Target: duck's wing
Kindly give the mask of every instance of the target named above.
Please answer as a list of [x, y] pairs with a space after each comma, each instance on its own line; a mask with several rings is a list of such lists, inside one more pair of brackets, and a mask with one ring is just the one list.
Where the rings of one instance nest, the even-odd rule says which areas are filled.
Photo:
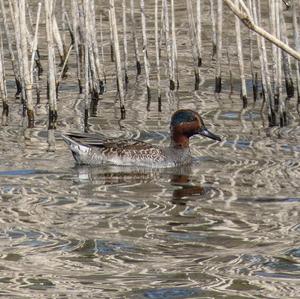
[[70, 145], [72, 144], [76, 144], [88, 147], [100, 148], [104, 149], [105, 148], [113, 148], [122, 150], [126, 149], [127, 150], [143, 150], [153, 148], [157, 148], [150, 144], [142, 141], [131, 139], [133, 140], [129, 140], [114, 138], [108, 138], [102, 134], [96, 133], [67, 133], [62, 135], [63, 140], [64, 139], [66, 143]]
[[64, 140], [68, 145], [75, 144], [79, 144], [83, 146], [87, 146], [89, 147], [95, 145], [95, 146], [103, 144], [107, 138], [104, 135], [95, 133], [65, 133], [61, 135]]

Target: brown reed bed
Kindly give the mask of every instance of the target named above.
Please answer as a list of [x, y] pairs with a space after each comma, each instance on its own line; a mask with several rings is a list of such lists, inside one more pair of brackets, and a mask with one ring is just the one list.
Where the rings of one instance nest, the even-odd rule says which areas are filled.
[[[240, 77], [242, 107], [246, 108], [249, 102], [248, 93], [252, 90], [246, 87], [247, 69], [250, 71], [254, 104], [259, 100], [258, 84], [261, 80], [262, 90], [261, 112], [267, 110], [270, 126], [284, 126], [288, 124], [289, 103], [296, 96], [298, 111], [300, 103], [300, 62], [299, 14], [300, 4], [298, 0], [291, 1], [291, 9], [287, 11], [288, 6], [280, 0], [268, 1], [269, 18], [262, 23], [262, 3], [258, 0], [248, 0], [247, 5], [242, 0], [211, 0], [205, 4], [199, 0], [185, 0], [186, 20], [179, 20], [174, 0], [157, 0], [153, 1], [135, 0], [111, 0], [102, 6], [100, 11], [95, 9], [95, 0], [64, 0], [60, 2], [52, 0], [37, 2], [35, 7], [27, 0], [0, 0], [3, 33], [0, 37], [0, 93], [2, 101], [2, 125], [9, 125], [9, 103], [4, 60], [9, 57], [16, 87], [16, 98], [21, 97], [25, 137], [30, 139], [30, 130], [35, 125], [35, 98], [38, 105], [41, 100], [41, 93], [39, 89], [43, 68], [40, 56], [40, 48], [38, 36], [43, 34], [39, 25], [45, 19], [46, 29], [47, 60], [48, 115], [48, 136], [49, 150], [55, 150], [54, 132], [57, 127], [57, 115], [62, 112], [56, 110], [60, 84], [68, 75], [68, 64], [71, 56], [76, 65], [76, 75], [79, 93], [84, 95], [84, 108], [83, 115], [85, 132], [89, 130], [89, 115], [97, 115], [98, 104], [108, 90], [106, 68], [112, 61], [115, 65], [115, 75], [121, 118], [125, 118], [126, 100], [132, 67], [136, 69], [136, 76], [143, 76], [147, 95], [147, 109], [150, 110], [151, 93], [157, 89], [158, 111], [162, 110], [164, 73], [168, 75], [168, 90], [174, 91], [180, 87], [180, 54], [177, 49], [180, 38], [180, 22], [185, 22], [186, 31], [189, 35], [190, 45], [187, 50], [193, 61], [194, 89], [200, 90], [201, 65], [215, 65], [215, 93], [222, 93], [223, 76], [232, 77], [233, 60], [237, 60]], [[234, 29], [236, 36], [236, 52], [226, 50], [227, 33], [223, 20], [235, 15]], [[204, 26], [210, 26], [212, 47], [206, 47], [204, 40]], [[292, 16], [292, 29], [286, 25], [286, 15]], [[105, 53], [108, 44], [111, 61], [107, 61]], [[209, 12], [210, 18], [204, 18], [205, 8]], [[263, 29], [267, 21], [270, 31]], [[227, 58], [229, 62], [229, 67], [223, 62]], [[162, 73], [162, 66], [166, 66], [166, 72]], [[244, 45], [249, 42], [249, 51]], [[249, 36], [244, 34], [249, 30]], [[144, 58], [141, 62], [141, 52]]]

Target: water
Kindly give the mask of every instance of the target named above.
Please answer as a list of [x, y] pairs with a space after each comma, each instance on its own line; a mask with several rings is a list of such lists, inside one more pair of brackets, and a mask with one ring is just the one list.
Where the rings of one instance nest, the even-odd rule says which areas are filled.
[[[130, 86], [126, 101], [127, 112], [125, 120], [120, 120], [119, 104], [115, 101], [113, 64], [109, 64], [109, 90], [99, 104], [97, 116], [90, 118], [90, 131], [99, 131], [111, 137], [139, 138], [148, 142], [164, 145], [168, 144], [168, 130], [170, 114], [178, 108], [189, 108], [200, 111], [208, 128], [223, 138], [221, 143], [198, 137], [192, 139], [191, 144], [194, 160], [192, 166], [173, 169], [155, 169], [120, 167], [76, 167], [72, 156], [60, 137], [60, 132], [83, 131], [82, 115], [83, 101], [77, 94], [75, 70], [71, 68], [70, 75], [61, 86], [56, 152], [47, 152], [47, 109], [44, 90], [42, 103], [37, 109], [37, 119], [31, 142], [23, 140], [19, 102], [10, 98], [11, 111], [10, 125], [0, 129], [0, 222], [0, 295], [4, 298], [195, 298], [300, 298], [300, 241], [299, 206], [300, 168], [299, 161], [300, 141], [299, 118], [294, 114], [289, 126], [284, 128], [268, 128], [266, 119], [259, 114], [260, 102], [247, 111], [241, 111], [238, 89], [230, 98], [226, 84], [219, 99], [214, 97], [213, 64], [209, 57], [209, 42], [203, 71], [205, 75], [199, 92], [193, 92], [193, 78], [190, 59], [181, 51], [181, 87], [174, 97], [164, 87], [162, 112], [158, 113], [154, 89], [150, 112], [146, 108], [146, 94], [142, 76], [136, 83], [132, 65]], [[9, 91], [12, 96], [14, 91], [12, 86]]]

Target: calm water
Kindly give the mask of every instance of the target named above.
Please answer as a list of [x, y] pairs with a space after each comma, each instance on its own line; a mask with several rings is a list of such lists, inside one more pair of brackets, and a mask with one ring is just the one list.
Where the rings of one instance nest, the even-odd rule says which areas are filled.
[[[108, 91], [99, 103], [97, 116], [90, 118], [90, 131], [100, 131], [108, 136], [134, 138], [157, 144], [167, 145], [170, 114], [178, 108], [191, 108], [200, 111], [208, 128], [222, 137], [223, 141], [219, 143], [195, 137], [191, 143], [194, 160], [193, 166], [173, 169], [154, 170], [143, 168], [111, 167], [78, 167], [60, 136], [60, 132], [82, 131], [83, 125], [82, 117], [84, 104], [77, 92], [75, 64], [71, 64], [69, 76], [60, 87], [59, 113], [56, 152], [47, 152], [47, 110], [44, 87], [42, 104], [36, 107], [37, 119], [31, 142], [23, 141], [19, 101], [13, 98], [13, 79], [8, 69], [8, 78], [11, 110], [10, 125], [0, 129], [0, 270], [0, 295], [4, 298], [177, 298], [300, 298], [300, 224], [299, 220], [300, 184], [300, 131], [297, 114], [292, 114], [290, 125], [285, 128], [267, 128], [267, 120], [259, 114], [260, 102], [246, 111], [241, 111], [238, 87], [230, 97], [227, 85], [218, 99], [214, 94], [214, 63], [210, 56], [211, 47], [208, 32], [206, 37], [202, 84], [199, 92], [193, 92], [193, 74], [191, 57], [186, 54], [189, 45], [183, 4], [178, 4], [177, 12], [182, 18], [178, 24], [180, 37], [179, 43], [181, 86], [177, 93], [169, 94], [164, 80], [162, 113], [157, 111], [156, 93], [153, 87], [153, 100], [148, 112], [143, 76], [136, 82], [132, 63], [129, 89], [126, 101], [127, 112], [126, 119], [120, 121], [119, 104], [115, 101], [114, 65], [108, 61]], [[109, 61], [108, 42], [106, 44], [106, 54]], [[42, 55], [46, 55], [46, 50], [42, 47]], [[295, 110], [293, 99], [290, 108]], [[228, 78], [226, 67], [223, 75]], [[42, 78], [45, 83], [46, 71]]]

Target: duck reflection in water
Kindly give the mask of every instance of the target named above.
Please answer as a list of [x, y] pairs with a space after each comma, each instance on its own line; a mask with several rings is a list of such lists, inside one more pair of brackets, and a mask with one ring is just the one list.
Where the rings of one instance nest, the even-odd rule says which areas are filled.
[[192, 181], [192, 170], [189, 166], [166, 169], [155, 169], [131, 167], [120, 167], [114, 166], [102, 168], [97, 167], [76, 165], [75, 167], [79, 181], [84, 182], [90, 181], [94, 184], [105, 185], [130, 184], [143, 183], [152, 183], [156, 181], [160, 181], [166, 177], [170, 177], [170, 184], [177, 187], [179, 187], [172, 192], [172, 204], [184, 205], [194, 196], [204, 196], [207, 192], [207, 188], [200, 185], [195, 185]]
[[172, 185], [182, 187], [179, 189], [177, 189], [173, 191], [172, 200], [173, 203], [179, 205], [185, 205], [188, 200], [190, 200], [191, 195], [192, 196], [197, 196], [195, 195], [203, 196], [206, 192], [205, 188], [200, 185], [192, 185], [190, 182], [190, 178], [188, 175], [184, 174], [175, 174], [171, 176], [171, 183]]

